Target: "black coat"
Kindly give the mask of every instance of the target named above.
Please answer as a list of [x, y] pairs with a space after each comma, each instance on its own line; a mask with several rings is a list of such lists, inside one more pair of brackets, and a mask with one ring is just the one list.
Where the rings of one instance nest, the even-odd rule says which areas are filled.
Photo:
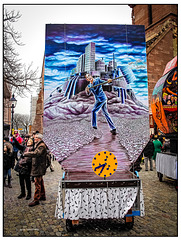
[[143, 152], [144, 152], [144, 156], [146, 157], [150, 157], [153, 156], [154, 150], [154, 145], [151, 139], [147, 144]]
[[12, 156], [11, 156], [6, 152], [4, 152], [3, 157], [3, 166], [4, 170], [8, 170], [13, 167], [13, 160]]

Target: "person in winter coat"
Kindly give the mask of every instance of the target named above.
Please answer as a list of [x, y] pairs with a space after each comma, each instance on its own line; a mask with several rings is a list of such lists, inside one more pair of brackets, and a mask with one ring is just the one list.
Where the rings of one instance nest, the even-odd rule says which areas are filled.
[[18, 130], [14, 130], [14, 134], [16, 139], [19, 143], [20, 144], [22, 144], [23, 140], [18, 132]]
[[26, 134], [23, 139], [22, 145], [25, 146], [27, 146], [27, 143], [30, 137], [30, 135], [28, 134]]
[[21, 150], [23, 151], [24, 149], [22, 145], [21, 145], [23, 141], [23, 140], [20, 136], [17, 130], [15, 130], [14, 133], [13, 137], [11, 138], [11, 142], [13, 146], [14, 158], [15, 159], [18, 161], [18, 151]]
[[145, 167], [145, 171], [148, 171], [148, 160], [150, 163], [150, 171], [153, 171], [153, 165], [152, 158], [154, 151], [154, 146], [153, 141], [154, 140], [150, 139], [145, 148], [143, 152], [144, 154]]
[[13, 157], [13, 148], [12, 143], [9, 142], [9, 138], [8, 137], [4, 137], [3, 142], [5, 147], [6, 146], [7, 146], [8, 151], [11, 157], [12, 155]]
[[42, 139], [43, 138], [42, 134], [38, 133], [35, 136], [34, 140], [35, 144], [35, 148], [34, 151], [27, 152], [23, 154], [25, 158], [26, 157], [31, 157], [32, 159], [32, 163], [31, 176], [35, 177], [35, 187], [34, 200], [28, 205], [31, 207], [38, 205], [40, 200], [46, 200], [45, 190], [43, 178], [43, 174], [44, 176], [46, 172], [46, 165], [47, 149], [45, 144]]
[[[18, 199], [24, 198], [26, 196], [25, 191], [25, 184], [26, 182], [27, 195], [26, 200], [29, 200], [31, 197], [31, 186], [30, 175], [31, 171], [32, 161], [31, 157], [22, 157], [24, 158], [20, 158], [19, 163], [19, 181], [21, 189], [21, 193], [18, 197]], [[27, 145], [24, 151], [24, 153], [29, 152], [33, 150], [33, 140], [31, 139], [29, 139], [27, 143]]]
[[[6, 145], [4, 142], [3, 162], [3, 169], [4, 175], [3, 182], [5, 187], [7, 187], [12, 188], [11, 181], [11, 169], [13, 166], [13, 156], [12, 158], [13, 153], [12, 146], [10, 144], [6, 143]], [[6, 185], [6, 179], [8, 175], [8, 185]]]
[[3, 142], [4, 146], [7, 146], [7, 148], [9, 155], [12, 159], [12, 168], [14, 167], [15, 162], [13, 160], [14, 160], [13, 157], [13, 147], [12, 142], [11, 144], [8, 137], [4, 137]]
[[157, 153], [160, 153], [163, 145], [162, 144], [157, 138], [156, 134], [154, 137], [155, 140], [153, 141], [154, 145], [154, 149], [153, 158], [156, 162], [156, 157]]

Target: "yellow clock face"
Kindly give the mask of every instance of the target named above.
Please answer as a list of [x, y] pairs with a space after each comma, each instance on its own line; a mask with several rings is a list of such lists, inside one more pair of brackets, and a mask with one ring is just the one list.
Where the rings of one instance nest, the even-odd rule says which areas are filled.
[[108, 151], [104, 151], [97, 153], [94, 157], [92, 161], [92, 168], [93, 170], [98, 176], [103, 177], [107, 177], [112, 176], [115, 172], [117, 168], [118, 164], [117, 160], [114, 154]]

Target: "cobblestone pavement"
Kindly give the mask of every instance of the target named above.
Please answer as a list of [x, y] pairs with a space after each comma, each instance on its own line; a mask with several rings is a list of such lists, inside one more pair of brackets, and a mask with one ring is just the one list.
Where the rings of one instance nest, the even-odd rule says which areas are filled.
[[[32, 200], [17, 199], [17, 197], [20, 193], [19, 181], [18, 177], [14, 171], [12, 173], [13, 178], [12, 183], [12, 188], [4, 187], [4, 236], [47, 236], [51, 237], [56, 236], [61, 236], [78, 237], [82, 236], [86, 237], [97, 236], [112, 236], [119, 237], [124, 236], [128, 237], [145, 236], [177, 236], [177, 193], [173, 181], [164, 177], [163, 182], [159, 182], [156, 171], [145, 171], [143, 164], [140, 173], [140, 177], [143, 182], [143, 189], [145, 204], [145, 217], [135, 217], [134, 225], [131, 230], [126, 230], [121, 222], [117, 220], [111, 220], [107, 221], [103, 220], [95, 221], [90, 220], [80, 223], [74, 232], [67, 232], [64, 220], [59, 220], [54, 217], [57, 194], [58, 184], [61, 174], [61, 167], [58, 162], [54, 162], [55, 171], [51, 173], [49, 169], [44, 177], [47, 200], [32, 208], [27, 205]], [[34, 191], [34, 184], [32, 184], [32, 194]]]

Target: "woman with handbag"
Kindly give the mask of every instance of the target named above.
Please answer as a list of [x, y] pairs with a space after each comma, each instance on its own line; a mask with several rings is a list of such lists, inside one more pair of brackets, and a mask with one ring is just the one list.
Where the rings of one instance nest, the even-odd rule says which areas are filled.
[[[31, 197], [31, 186], [30, 175], [31, 171], [32, 161], [31, 157], [24, 157], [22, 155], [18, 163], [19, 167], [19, 181], [21, 189], [21, 193], [18, 197], [18, 199], [24, 198], [26, 196], [25, 191], [25, 184], [26, 182], [27, 195], [26, 200], [29, 200]], [[27, 143], [27, 147], [25, 148], [24, 153], [29, 152], [33, 150], [33, 140], [30, 138]]]

